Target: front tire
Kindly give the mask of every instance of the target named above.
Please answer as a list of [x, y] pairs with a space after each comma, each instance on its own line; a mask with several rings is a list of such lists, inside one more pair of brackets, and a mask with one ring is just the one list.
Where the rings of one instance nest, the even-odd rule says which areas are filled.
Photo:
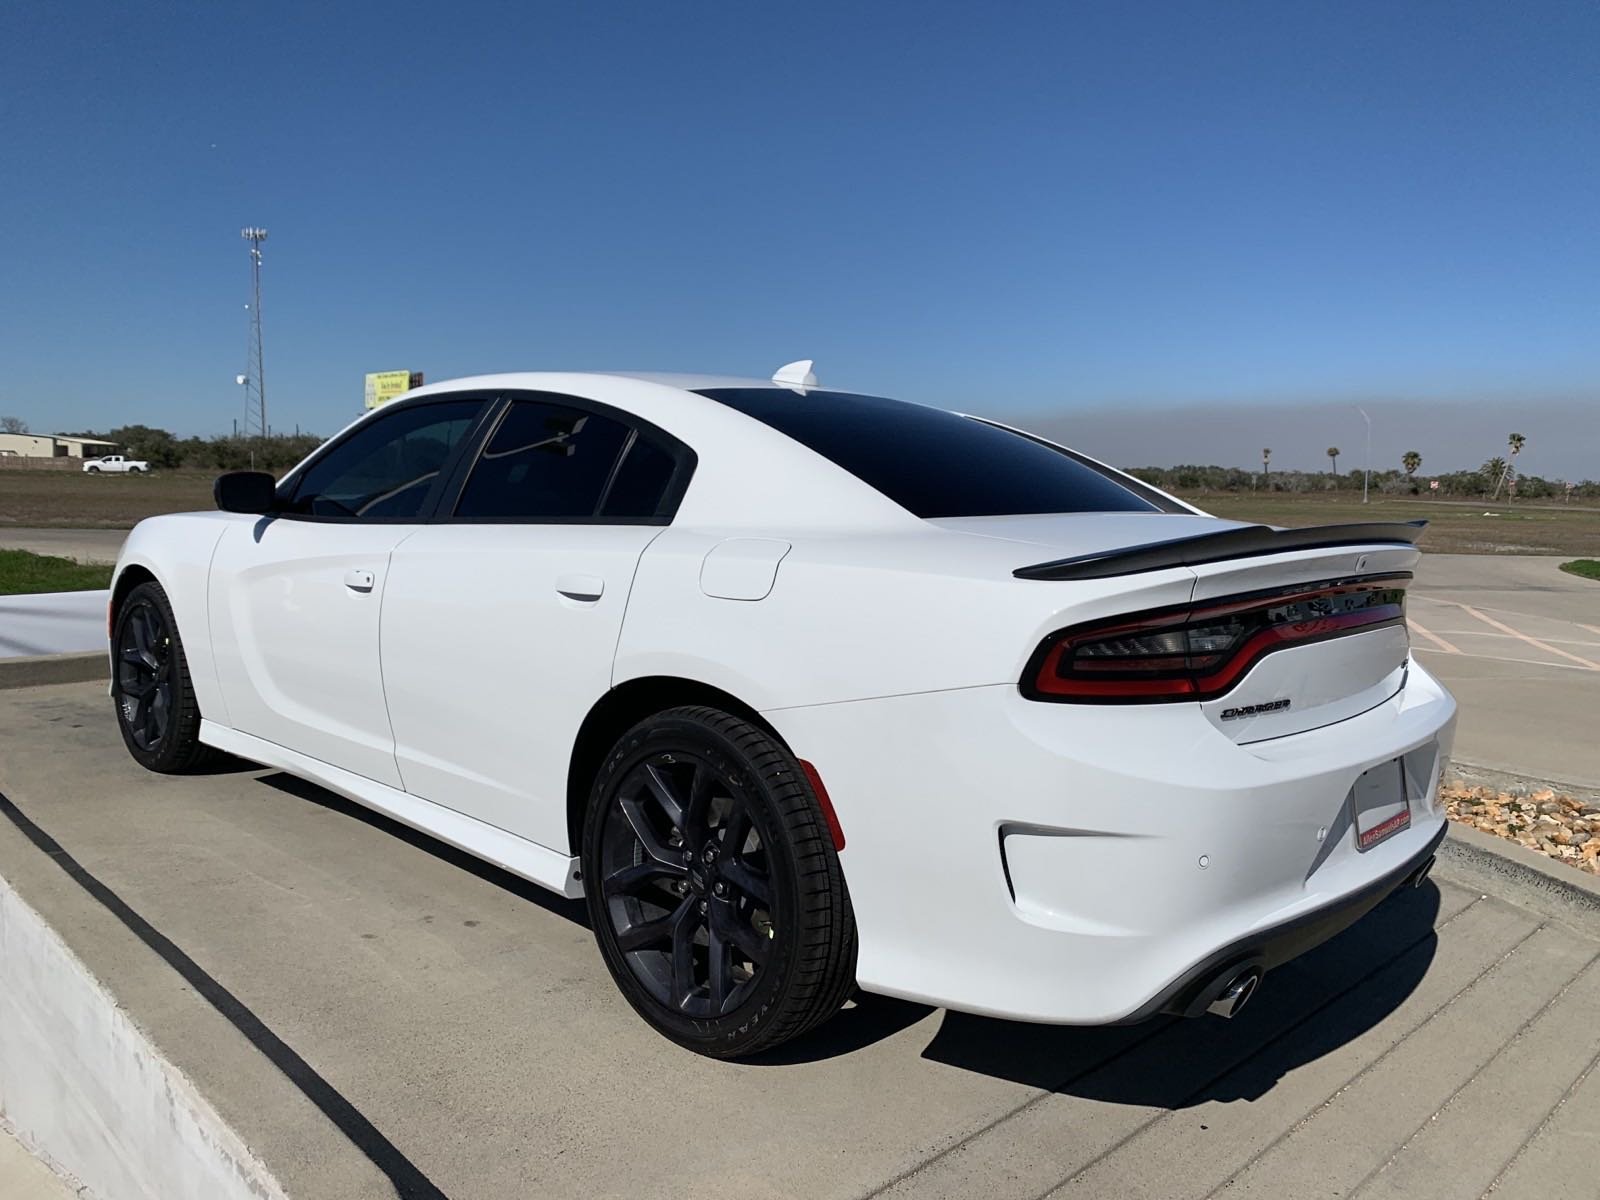
[[87, 473], [100, 473], [102, 469], [97, 466], [90, 466], [86, 468]]
[[149, 580], [131, 590], [117, 614], [112, 640], [112, 693], [124, 742], [133, 758], [147, 769], [161, 773], [185, 773], [207, 764], [217, 753], [198, 741], [200, 714], [177, 625], [168, 597], [159, 584]]
[[664, 711], [636, 725], [614, 746], [593, 786], [584, 828], [582, 862], [589, 914], [603, 958], [623, 994], [644, 1019], [674, 1042], [713, 1058], [738, 1058], [764, 1051], [812, 1029], [838, 1010], [854, 985], [856, 929], [838, 857], [815, 795], [793, 756], [771, 733], [745, 720], [704, 706]]

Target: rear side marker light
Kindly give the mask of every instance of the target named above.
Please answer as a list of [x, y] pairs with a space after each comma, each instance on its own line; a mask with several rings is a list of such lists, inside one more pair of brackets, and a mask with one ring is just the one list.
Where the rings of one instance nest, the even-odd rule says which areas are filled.
[[828, 793], [814, 765], [807, 760], [797, 759], [798, 764], [816, 796], [830, 834], [834, 848], [837, 852], [845, 849], [845, 837]]
[[1203, 604], [1130, 615], [1068, 628], [1046, 638], [1032, 656], [1020, 686], [1031, 699], [1071, 703], [1132, 703], [1214, 699], [1230, 691], [1261, 658], [1277, 650], [1404, 623], [1404, 601], [1409, 572], [1299, 586], [1208, 601]]

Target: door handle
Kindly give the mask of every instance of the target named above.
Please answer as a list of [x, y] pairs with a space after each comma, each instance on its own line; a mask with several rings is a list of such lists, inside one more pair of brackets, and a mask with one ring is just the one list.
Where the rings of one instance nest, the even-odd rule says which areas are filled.
[[563, 574], [556, 580], [556, 589], [560, 595], [572, 600], [585, 603], [595, 603], [603, 596], [604, 580], [598, 576], [579, 574]]
[[345, 586], [353, 591], [365, 593], [373, 591], [374, 583], [374, 573], [368, 570], [356, 569], [351, 569], [345, 572], [344, 581]]

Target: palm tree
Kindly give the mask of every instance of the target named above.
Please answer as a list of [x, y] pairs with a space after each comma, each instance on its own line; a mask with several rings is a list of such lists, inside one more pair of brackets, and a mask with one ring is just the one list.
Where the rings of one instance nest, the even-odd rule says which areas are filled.
[[1341, 451], [1337, 446], [1330, 446], [1325, 452], [1330, 459], [1331, 467], [1331, 472], [1337, 476], [1337, 459]]
[[1402, 457], [1402, 464], [1409, 481], [1413, 477], [1422, 464], [1422, 456], [1416, 450], [1409, 450]]
[[1496, 460], [1503, 462], [1501, 477], [1497, 481], [1492, 498], [1497, 498], [1501, 487], [1514, 469], [1514, 460], [1526, 443], [1526, 437], [1519, 433], [1513, 432], [1508, 436], [1509, 460]]
[[1507, 465], [1505, 459], [1496, 456], [1485, 462], [1479, 472], [1484, 476], [1486, 481], [1496, 481], [1495, 494], [1498, 494], [1499, 481], [1503, 479]]

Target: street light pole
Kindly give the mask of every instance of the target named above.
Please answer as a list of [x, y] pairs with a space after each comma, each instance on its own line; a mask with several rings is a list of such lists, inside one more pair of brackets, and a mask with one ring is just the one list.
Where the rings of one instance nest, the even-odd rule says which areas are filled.
[[1370, 417], [1364, 409], [1358, 407], [1358, 411], [1362, 415], [1366, 425], [1366, 460], [1363, 487], [1363, 495], [1362, 500], [1363, 504], [1368, 503], [1368, 494], [1370, 482], [1372, 451], [1372, 425]]

